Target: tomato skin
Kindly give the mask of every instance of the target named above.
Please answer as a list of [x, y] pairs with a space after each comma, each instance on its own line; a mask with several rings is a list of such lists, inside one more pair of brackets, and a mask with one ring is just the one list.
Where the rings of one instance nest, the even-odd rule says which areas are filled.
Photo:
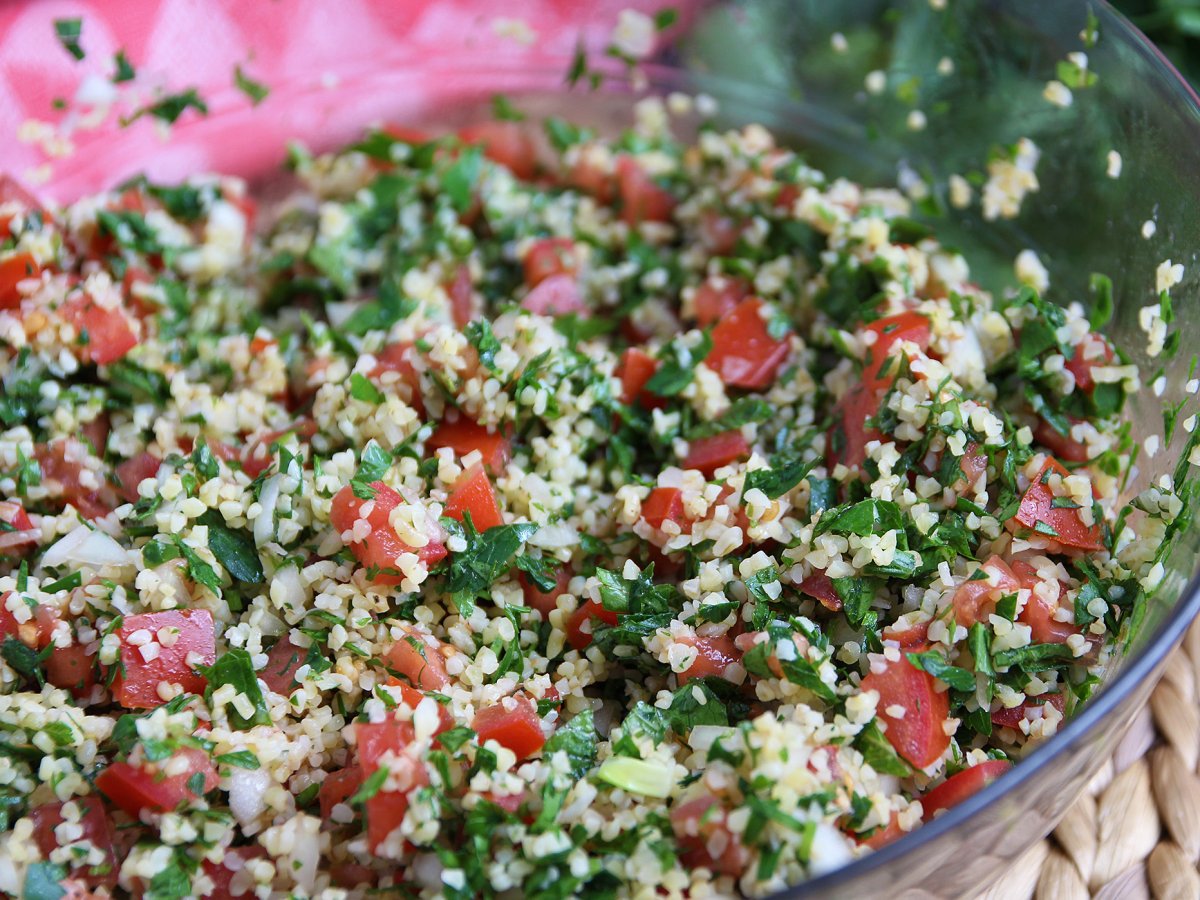
[[505, 435], [499, 432], [490, 432], [486, 427], [468, 419], [461, 417], [453, 421], [444, 421], [438, 425], [426, 443], [426, 452], [430, 453], [438, 449], [449, 448], [460, 458], [477, 449], [481, 453], [483, 466], [493, 475], [503, 474], [511, 455], [511, 443]]
[[915, 343], [924, 351], [928, 348], [930, 341], [930, 324], [928, 318], [916, 312], [908, 311], [880, 319], [868, 324], [863, 330], [878, 335], [875, 341], [868, 349], [863, 371], [863, 381], [870, 389], [887, 389], [895, 379], [896, 366], [890, 366], [889, 373], [881, 377], [880, 373], [891, 354], [892, 347], [903, 341]]
[[[395, 677], [390, 676], [385, 683], [399, 692], [401, 702], [414, 712], [418, 706], [428, 695]], [[433, 698], [438, 713], [438, 727], [433, 734], [438, 735], [454, 727], [454, 720], [446, 706]]]
[[459, 329], [465, 328], [477, 315], [470, 271], [466, 264], [462, 264], [455, 271], [454, 278], [444, 286], [450, 300], [452, 318]]
[[589, 600], [577, 608], [568, 621], [566, 630], [568, 643], [577, 650], [582, 650], [589, 646], [593, 639], [592, 633], [583, 629], [584, 623], [590, 623], [592, 619], [597, 619], [608, 625], [616, 625], [618, 620], [618, 614], [604, 607], [595, 601]]
[[[422, 764], [414, 760], [409, 771], [410, 785], [406, 790], [381, 791], [366, 801], [368, 840], [371, 851], [375, 853], [402, 821], [409, 805], [408, 791], [428, 783], [428, 774]], [[364, 778], [370, 778], [380, 767], [382, 757], [388, 753], [400, 755], [414, 741], [414, 730], [408, 722], [387, 721], [380, 723], [359, 723], [355, 725], [358, 745], [359, 761]]]
[[693, 308], [697, 323], [701, 328], [706, 328], [732, 313], [750, 294], [750, 285], [743, 279], [731, 276], [715, 276], [709, 278], [697, 287], [693, 299]]
[[395, 642], [388, 652], [387, 659], [389, 666], [408, 679], [416, 687], [425, 691], [441, 691], [451, 682], [445, 666], [445, 657], [442, 651], [443, 645], [435, 639], [418, 632], [406, 629], [406, 635]]
[[[185, 747], [177, 749], [171, 757], [160, 762], [135, 765], [125, 762], [116, 762], [104, 769], [96, 778], [96, 786], [111, 802], [136, 819], [142, 810], [161, 813], [173, 810], [196, 797], [187, 783], [196, 772], [202, 774], [204, 781], [203, 794], [214, 789], [218, 782], [216, 772], [206, 753], [196, 748]], [[179, 774], [167, 776], [162, 775], [164, 767], [181, 756], [187, 760], [187, 769]]]
[[[114, 844], [112, 824], [99, 796], [74, 797], [72, 801], [80, 808], [82, 814], [78, 820], [82, 833], [78, 840], [92, 844], [104, 854], [105, 863], [94, 868], [107, 867], [107, 871], [97, 872], [90, 866], [82, 865], [71, 868], [73, 876], [81, 877], [90, 888], [104, 887], [111, 891], [115, 888], [119, 870]], [[50, 855], [59, 845], [54, 829], [65, 821], [62, 814], [63, 802], [52, 802], [32, 808], [28, 814], [33, 824], [33, 837], [44, 859], [48, 859]]]
[[[1034, 437], [1037, 442], [1054, 453], [1056, 458], [1079, 463], [1087, 462], [1089, 458], [1088, 448], [1085, 444], [1069, 436], [1062, 435], [1044, 419], [1039, 417], [1037, 424], [1034, 429]], [[1070, 422], [1073, 426], [1078, 420], [1070, 418]]]
[[523, 590], [525, 605], [538, 611], [543, 620], [548, 620], [549, 614], [557, 608], [557, 598], [568, 591], [568, 586], [572, 576], [567, 566], [560, 566], [555, 573], [556, 584], [548, 593], [542, 591], [525, 572], [518, 572], [518, 580]]
[[520, 180], [531, 180], [537, 173], [536, 147], [526, 127], [515, 121], [495, 121], [479, 123], [460, 129], [459, 137], [466, 144], [477, 144], [482, 146], [485, 157], [507, 168]]
[[706, 365], [721, 377], [726, 386], [757, 390], [765, 389], [773, 383], [780, 368], [790, 352], [789, 341], [772, 338], [760, 313], [762, 301], [755, 297], [748, 297], [715, 325], [712, 332], [712, 349], [705, 361]]
[[976, 443], [971, 443], [966, 446], [964, 454], [959, 461], [959, 467], [963, 474], [963, 480], [967, 488], [972, 488], [978, 481], [980, 477], [985, 475], [987, 470], [987, 456]]
[[680, 686], [695, 678], [702, 678], [712, 676], [725, 678], [728, 667], [741, 661], [742, 654], [735, 646], [733, 637], [727, 634], [714, 637], [706, 637], [698, 636], [681, 638], [680, 643], [688, 644], [697, 650], [697, 657], [683, 673], [678, 673], [677, 678]]
[[678, 488], [660, 487], [653, 489], [642, 505], [641, 516], [652, 527], [661, 529], [664, 522], [670, 520], [682, 525], [687, 523], [682, 496], [682, 491]]
[[1065, 711], [1065, 697], [1060, 693], [1035, 698], [1043, 702], [1034, 702], [1032, 697], [1016, 707], [1002, 707], [992, 712], [990, 717], [993, 725], [1000, 727], [1019, 728], [1027, 710], [1037, 708], [1046, 705], [1052, 706], [1057, 709], [1060, 714]]
[[[861, 691], [874, 690], [878, 692], [877, 717], [887, 724], [886, 737], [898, 754], [917, 768], [924, 769], [939, 759], [949, 746], [951, 740], [942, 728], [949, 714], [949, 694], [936, 690], [935, 679], [927, 673], [914, 667], [904, 656], [904, 652], [920, 652], [925, 647], [914, 647], [903, 651], [899, 661], [885, 660], [882, 672], [870, 671], [861, 681]], [[886, 710], [893, 705], [903, 706], [906, 711], [903, 718], [892, 717]]]
[[664, 408], [665, 400], [645, 390], [645, 385], [658, 369], [659, 361], [639, 348], [629, 348], [624, 353], [615, 374], [622, 382], [621, 402], [629, 406], [635, 402], [647, 409]]
[[[749, 852], [727, 825], [727, 812], [714, 795], [703, 795], [674, 805], [669, 814], [673, 831], [681, 851], [680, 860], [687, 868], [705, 868], [717, 874], [739, 876], [750, 862]], [[725, 844], [722, 852], [714, 859], [709, 848], [710, 840], [722, 833], [726, 840], [714, 842]]]
[[1102, 534], [1099, 525], [1085, 526], [1080, 519], [1076, 508], [1053, 508], [1054, 492], [1043, 481], [1051, 471], [1065, 478], [1069, 473], [1055, 459], [1049, 458], [1038, 477], [1029, 487], [1021, 500], [1017, 512], [1011, 521], [1032, 531], [1039, 522], [1049, 525], [1058, 535], [1051, 539], [1065, 548], [1081, 550], [1103, 550]]
[[803, 593], [818, 600], [825, 608], [835, 612], [842, 608], [843, 602], [834, 585], [833, 581], [825, 574], [824, 570], [816, 570], [798, 585], [798, 589]]
[[[1012, 562], [1012, 570], [1022, 587], [1028, 588], [1032, 594], [1018, 616], [1019, 621], [1030, 626], [1032, 639], [1036, 643], [1065, 643], [1071, 636], [1081, 633], [1081, 629], [1070, 621], [1060, 621], [1053, 616], [1058, 606], [1053, 606], [1036, 592], [1036, 588], [1041, 582], [1036, 570], [1031, 564], [1022, 560]], [[1069, 587], [1061, 581], [1059, 599], [1060, 605]]]
[[85, 519], [93, 519], [105, 516], [113, 509], [114, 499], [110, 486], [102, 483], [98, 489], [82, 484], [82, 476], [89, 455], [85, 446], [75, 438], [56, 439], [48, 444], [35, 444], [34, 454], [40, 466], [43, 486], [55, 481], [59, 487], [57, 495], [63, 502], [73, 505]]
[[14, 309], [19, 308], [22, 298], [18, 285], [21, 281], [40, 277], [41, 268], [32, 255], [26, 252], [21, 252], [12, 255], [0, 262], [0, 310]]
[[683, 467], [687, 469], [697, 469], [711, 478], [717, 469], [749, 456], [751, 448], [739, 430], [733, 430], [708, 437], [695, 439], [689, 443], [688, 453], [683, 462]]
[[837, 406], [834, 423], [827, 435], [826, 465], [831, 469], [840, 462], [850, 468], [861, 467], [867, 457], [866, 444], [873, 440], [882, 440], [883, 435], [877, 428], [867, 428], [866, 421], [878, 415], [881, 396], [860, 385], [850, 390]]
[[555, 274], [546, 278], [533, 287], [521, 302], [521, 307], [536, 315], [551, 316], [567, 315], [572, 313], [583, 315], [587, 313], [588, 309], [575, 276], [565, 274]]
[[[204, 609], [186, 609], [137, 614], [125, 617], [117, 632], [121, 640], [120, 666], [112, 682], [113, 698], [127, 709], [155, 708], [166, 702], [158, 693], [158, 684], [163, 681], [180, 685], [186, 693], [202, 693], [207, 685], [206, 678], [187, 664], [187, 657], [192, 653], [200, 654], [202, 665], [211, 666], [216, 658], [214, 621], [211, 613]], [[152, 641], [158, 641], [157, 634], [162, 627], [179, 629], [174, 645], [160, 645], [159, 656], [146, 662], [139, 648], [128, 643], [129, 636], [140, 630], [150, 631]]]
[[138, 339], [130, 320], [122, 309], [102, 306], [85, 294], [67, 301], [60, 310], [64, 319], [72, 325], [81, 336], [86, 332], [88, 342], [79, 349], [81, 360], [99, 365], [107, 365], [123, 357], [138, 344]]
[[307, 650], [299, 647], [292, 642], [290, 636], [285, 635], [276, 642], [268, 652], [268, 658], [266, 666], [256, 674], [259, 680], [263, 681], [270, 690], [285, 697], [293, 692], [297, 685], [295, 676], [298, 669], [306, 663]]
[[953, 598], [957, 624], [969, 628], [978, 622], [986, 622], [989, 616], [994, 610], [996, 602], [1005, 594], [1011, 594], [1018, 590], [1021, 586], [1008, 564], [998, 556], [992, 555], [980, 568], [990, 576], [985, 579], [967, 580], [958, 587]]
[[578, 266], [575, 256], [575, 242], [569, 238], [554, 237], [537, 240], [529, 248], [523, 260], [524, 277], [527, 287], [532, 288], [551, 277], [559, 275], [572, 276], [576, 274]]
[[893, 813], [885, 827], [875, 829], [869, 838], [861, 839], [855, 836], [856, 842], [876, 850], [893, 842], [906, 834], [900, 827], [898, 814]]
[[617, 178], [617, 187], [620, 203], [620, 218], [631, 226], [647, 221], [658, 222], [669, 222], [675, 206], [675, 198], [651, 178], [637, 161], [627, 156], [621, 156], [616, 160]]
[[118, 489], [121, 496], [130, 503], [136, 503], [140, 498], [138, 491], [138, 486], [143, 480], [155, 477], [161, 465], [161, 460], [148, 452], [143, 452], [137, 456], [122, 462], [115, 467], [115, 472], [120, 485]]
[[516, 695], [482, 708], [476, 712], [472, 725], [481, 744], [489, 740], [494, 740], [514, 753], [520, 762], [539, 752], [546, 741], [537, 712], [536, 704], [530, 699], [522, 695]]
[[[1071, 358], [1065, 362], [1064, 368], [1074, 376], [1076, 388], [1084, 393], [1091, 394], [1095, 388], [1095, 382], [1091, 372], [1093, 368], [1099, 366], [1106, 366], [1112, 363], [1115, 354], [1107, 341], [1100, 335], [1091, 332], [1086, 338], [1077, 345]], [[1085, 359], [1085, 349], [1090, 343], [1100, 342], [1103, 347], [1101, 355], [1097, 358]]]
[[447, 500], [444, 510], [444, 515], [465, 523], [466, 513], [470, 514], [474, 526], [479, 533], [503, 524], [503, 518], [496, 499], [492, 484], [482, 464], [477, 463], [462, 473], [457, 480]]
[[318, 798], [323, 821], [330, 821], [333, 808], [337, 805], [345, 802], [359, 790], [364, 778], [362, 770], [358, 765], [349, 765], [328, 775], [321, 784], [318, 794]]
[[1012, 764], [1006, 760], [987, 760], [955, 774], [939, 785], [926, 792], [921, 798], [925, 822], [933, 819], [936, 814], [960, 803], [986, 786], [1012, 768]]
[[46, 678], [49, 683], [69, 691], [76, 697], [88, 696], [97, 682], [95, 666], [95, 654], [89, 655], [83, 645], [75, 643], [67, 647], [56, 647], [44, 662]]
[[333, 498], [330, 515], [331, 524], [341, 533], [352, 529], [365, 503], [374, 502], [366, 518], [371, 527], [371, 534], [362, 541], [351, 542], [349, 547], [360, 563], [369, 569], [379, 569], [371, 578], [374, 584], [389, 586], [401, 584], [405, 577], [395, 572], [395, 559], [403, 553], [413, 553], [427, 566], [431, 566], [447, 555], [443, 534], [429, 535], [429, 542], [419, 548], [414, 548], [403, 542], [390, 524], [390, 512], [404, 500], [400, 494], [382, 482], [375, 482], [370, 485], [375, 491], [374, 501], [366, 501], [356, 496], [350, 486], [346, 486]]

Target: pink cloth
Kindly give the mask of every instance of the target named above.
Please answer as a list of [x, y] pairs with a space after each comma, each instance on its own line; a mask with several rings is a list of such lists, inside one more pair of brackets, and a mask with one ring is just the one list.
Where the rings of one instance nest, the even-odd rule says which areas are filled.
[[[321, 149], [349, 139], [372, 121], [418, 122], [499, 92], [536, 88], [557, 90], [580, 35], [599, 58], [622, 9], [635, 8], [651, 13], [671, 0], [451, 0], [44, 0], [0, 4], [0, 171], [11, 173], [45, 196], [64, 202], [140, 171], [166, 180], [209, 169], [254, 176], [278, 164], [290, 139]], [[195, 86], [210, 108], [207, 118], [185, 111], [167, 139], [149, 116], [123, 129], [112, 112], [99, 130], [69, 129], [75, 152], [57, 159], [43, 141], [30, 141], [33, 120], [61, 125], [80, 115], [78, 103], [65, 111], [52, 109], [55, 98], [72, 99], [88, 74], [107, 82], [118, 49], [123, 49], [138, 73], [137, 85], [162, 85], [171, 93]], [[85, 59], [77, 62], [57, 41], [54, 20], [82, 17]], [[233, 84], [234, 67], [241, 64], [249, 76], [271, 87], [270, 96], [256, 108]], [[117, 108], [131, 110], [137, 103], [120, 102]]]

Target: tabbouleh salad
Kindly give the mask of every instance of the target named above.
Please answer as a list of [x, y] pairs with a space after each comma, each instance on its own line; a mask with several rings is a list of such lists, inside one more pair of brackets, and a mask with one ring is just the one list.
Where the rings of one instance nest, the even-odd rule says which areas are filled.
[[912, 218], [906, 195], [825, 177], [759, 127], [674, 139], [669, 111], [690, 103], [642, 100], [635, 127], [611, 141], [563, 120], [523, 121], [504, 103], [498, 119], [442, 136], [385, 126], [335, 155], [292, 154], [296, 191], [267, 212], [232, 178], [198, 177], [174, 186], [138, 179], [63, 209], [44, 208], [10, 181], [2, 187], [0, 273], [0, 890], [29, 897], [106, 896], [694, 897], [767, 894], [837, 867], [907, 833], [995, 778], [1063, 724], [1136, 624], [1187, 505], [1169, 475], [1125, 504], [1134, 446], [1120, 413], [1140, 373], [1101, 332], [1111, 301], [1102, 278], [1093, 304], [1052, 305], [1028, 287], [996, 297], [971, 282], [966, 262]]

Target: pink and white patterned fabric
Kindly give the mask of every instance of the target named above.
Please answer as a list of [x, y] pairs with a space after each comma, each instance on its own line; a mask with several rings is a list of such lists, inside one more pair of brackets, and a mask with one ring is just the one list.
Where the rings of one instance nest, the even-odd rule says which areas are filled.
[[[557, 89], [581, 36], [593, 53], [602, 54], [622, 10], [632, 8], [651, 13], [669, 2], [645, 0], [301, 0], [13, 0], [0, 6], [0, 168], [59, 203], [108, 186], [139, 171], [166, 180], [209, 169], [255, 176], [277, 166], [290, 139], [321, 149], [351, 138], [366, 123], [382, 120], [413, 122], [442, 115], [468, 99], [533, 88]], [[194, 86], [210, 108], [207, 117], [188, 110], [169, 131], [148, 116], [124, 128], [117, 121], [162, 91], [174, 93]], [[81, 17], [84, 60], [76, 61], [58, 42], [54, 21]], [[232, 82], [237, 65], [272, 91], [257, 108]], [[110, 80], [116, 51], [123, 50], [139, 74], [115, 95]], [[65, 110], [53, 107], [59, 98], [68, 102]]]

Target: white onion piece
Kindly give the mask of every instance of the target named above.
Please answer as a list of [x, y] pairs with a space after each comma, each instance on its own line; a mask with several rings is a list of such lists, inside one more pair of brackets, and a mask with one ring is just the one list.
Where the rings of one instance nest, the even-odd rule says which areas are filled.
[[708, 751], [716, 741], [727, 735], [735, 733], [736, 729], [726, 726], [704, 725], [696, 725], [689, 731], [687, 742], [696, 751]]
[[327, 318], [331, 326], [336, 329], [345, 324], [356, 311], [365, 304], [361, 301], [343, 301], [339, 302], [327, 302], [324, 307]]
[[99, 568], [106, 565], [117, 566], [131, 565], [132, 561], [128, 551], [123, 548], [110, 536], [104, 532], [93, 530], [81, 524], [51, 546], [42, 557], [41, 564], [46, 567], [56, 567], [69, 563]]
[[415, 857], [410, 872], [415, 882], [420, 886], [431, 891], [439, 891], [443, 889], [442, 880], [443, 865], [435, 853], [421, 853]]
[[548, 550], [552, 550], [575, 546], [579, 544], [580, 538], [578, 531], [567, 523], [562, 522], [540, 527], [529, 540], [529, 544]]
[[280, 475], [276, 474], [266, 479], [262, 486], [259, 497], [261, 511], [255, 520], [253, 527], [253, 532], [256, 545], [260, 547], [266, 544], [274, 537], [274, 516], [280, 491]]
[[241, 825], [246, 826], [255, 823], [266, 810], [265, 794], [271, 782], [271, 775], [264, 769], [250, 770], [235, 768], [229, 774], [229, 796], [230, 812]]
[[277, 570], [271, 577], [269, 595], [272, 601], [289, 623], [294, 624], [300, 621], [307, 613], [306, 595], [298, 567], [289, 565]]

